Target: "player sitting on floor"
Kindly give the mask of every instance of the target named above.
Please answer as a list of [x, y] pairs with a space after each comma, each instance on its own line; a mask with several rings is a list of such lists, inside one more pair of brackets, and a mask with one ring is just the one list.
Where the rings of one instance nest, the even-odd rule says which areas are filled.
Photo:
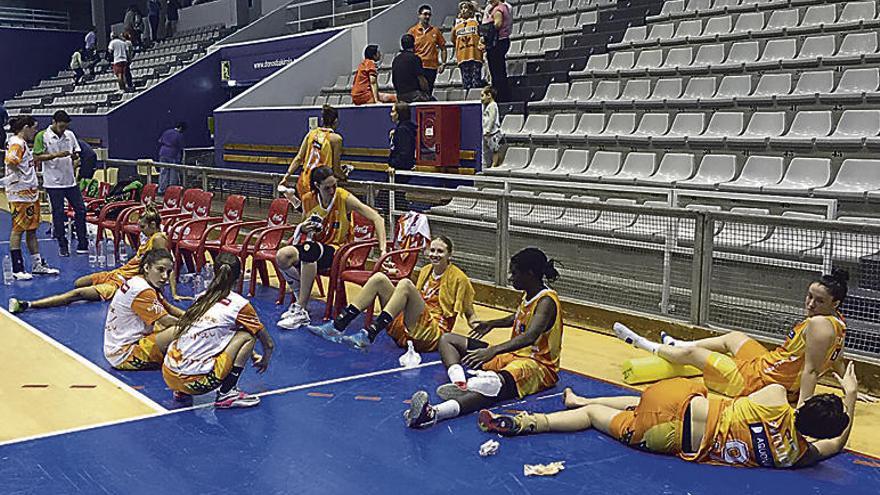
[[[9, 311], [13, 313], [19, 313], [29, 309], [41, 309], [67, 305], [79, 301], [106, 301], [112, 299], [117, 290], [128, 280], [139, 273], [141, 258], [148, 252], [154, 249], [168, 249], [168, 238], [161, 230], [161, 218], [159, 212], [152, 206], [148, 205], [138, 222], [142, 235], [142, 240], [135, 255], [122, 266], [111, 271], [99, 272], [79, 277], [74, 283], [75, 288], [70, 291], [33, 301], [27, 301], [14, 298], [9, 299]], [[176, 295], [176, 285], [173, 276], [171, 280], [172, 295]]]
[[[442, 336], [452, 331], [458, 315], [463, 314], [470, 323], [476, 319], [473, 307], [474, 291], [472, 284], [464, 272], [450, 261], [453, 250], [453, 243], [448, 237], [440, 235], [431, 241], [428, 253], [430, 263], [421, 269], [416, 285], [409, 279], [403, 279], [395, 286], [384, 273], [378, 272], [369, 279], [352, 303], [345, 308], [335, 320], [316, 327], [309, 327], [312, 332], [334, 341], [341, 340], [356, 348], [366, 348], [385, 329], [401, 348], [407, 348], [407, 341], [412, 341], [416, 352], [432, 352], [436, 350]], [[372, 305], [377, 298], [383, 310], [368, 327], [352, 335], [343, 337], [342, 333], [361, 312]]]
[[635, 346], [653, 353], [673, 363], [692, 365], [704, 372], [704, 382], [710, 390], [732, 397], [748, 395], [769, 384], [781, 384], [788, 390], [790, 402], [799, 406], [814, 394], [816, 384], [820, 376], [833, 369], [839, 374], [843, 373], [842, 351], [846, 329], [843, 317], [837, 310], [846, 297], [848, 274], [842, 270], [834, 270], [831, 275], [824, 275], [809, 286], [804, 302], [806, 318], [791, 330], [785, 342], [773, 351], [769, 351], [756, 341], [739, 332], [731, 332], [721, 336], [692, 341], [678, 340], [661, 333], [662, 344], [652, 342], [619, 323], [615, 323], [614, 330], [618, 337]]
[[278, 266], [297, 297], [288, 310], [282, 314], [278, 326], [284, 329], [295, 329], [309, 324], [311, 320], [307, 309], [315, 279], [320, 271], [330, 270], [337, 248], [353, 241], [353, 232], [351, 222], [351, 212], [356, 211], [371, 221], [374, 225], [381, 255], [385, 255], [386, 243], [384, 222], [379, 214], [348, 191], [337, 186], [337, 179], [329, 167], [318, 167], [312, 171], [310, 178], [312, 191], [306, 194], [302, 199], [303, 216], [294, 236], [296, 244], [279, 249], [276, 258]]
[[[162, 370], [165, 381], [177, 400], [186, 400], [188, 396], [204, 394], [219, 388], [216, 395], [215, 408], [250, 407], [258, 405], [260, 401], [259, 397], [247, 394], [237, 389], [238, 380], [249, 358], [253, 358], [253, 364], [261, 374], [268, 368], [274, 347], [274, 341], [259, 319], [254, 309], [247, 299], [232, 291], [241, 275], [241, 265], [238, 258], [228, 253], [221, 253], [215, 260], [215, 277], [204, 294], [198, 298], [179, 320], [177, 326], [178, 338], [171, 343], [165, 356]], [[263, 354], [259, 355], [253, 352], [257, 338], [261, 344]]]
[[155, 249], [148, 252], [141, 261], [139, 274], [126, 281], [113, 297], [107, 313], [104, 336], [104, 356], [114, 368], [122, 370], [133, 370], [156, 369], [161, 366], [165, 352], [176, 334], [175, 325], [184, 311], [168, 303], [162, 296], [162, 290], [168, 283], [173, 270], [173, 258], [171, 253], [164, 249]]
[[483, 431], [512, 435], [549, 432], [573, 432], [594, 428], [630, 446], [655, 453], [678, 456], [685, 460], [711, 464], [746, 467], [789, 468], [809, 466], [841, 452], [850, 434], [857, 395], [857, 380], [851, 362], [842, 378], [834, 373], [845, 393], [844, 401], [834, 394], [820, 394], [813, 396], [796, 409], [789, 404], [785, 387], [778, 384], [768, 385], [746, 396], [733, 399], [708, 396], [706, 387], [683, 378], [668, 379], [650, 386], [639, 396], [583, 398], [566, 389], [563, 402], [569, 410], [545, 414], [496, 415], [487, 410], [480, 411], [478, 422]]
[[[418, 391], [412, 397], [410, 408], [404, 414], [406, 425], [412, 428], [426, 428], [440, 421], [476, 411], [501, 401], [524, 397], [547, 389], [557, 384], [563, 329], [561, 306], [556, 292], [546, 286], [544, 280], [553, 281], [559, 276], [553, 262], [538, 248], [526, 248], [514, 255], [509, 262], [509, 281], [515, 289], [525, 292], [516, 313], [500, 319], [476, 323], [469, 337], [452, 333], [445, 334], [440, 338], [439, 351], [451, 382], [440, 386], [436, 393], [445, 401], [435, 406], [430, 405], [427, 391]], [[496, 346], [477, 339], [497, 327], [512, 327], [511, 339]], [[480, 369], [472, 379], [466, 380], [463, 366], [473, 369]]]

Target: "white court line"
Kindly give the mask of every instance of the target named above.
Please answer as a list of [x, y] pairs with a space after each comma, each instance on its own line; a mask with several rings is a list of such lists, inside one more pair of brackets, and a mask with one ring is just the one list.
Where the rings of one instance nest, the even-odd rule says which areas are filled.
[[[196, 410], [213, 406], [213, 401], [206, 403], [172, 410], [164, 409], [157, 412], [128, 418], [50, 432], [0, 442], [0, 447], [46, 438], [117, 425]], [[439, 360], [421, 364], [411, 368], [401, 367], [320, 381], [277, 389], [259, 393], [254, 395], [262, 397], [323, 386], [372, 377], [431, 366], [442, 363]]]
[[94, 372], [117, 386], [155, 411], [160, 412], [164, 412], [168, 410], [145, 395], [139, 392], [128, 385], [97, 365], [44, 333], [0, 306], [0, 313], [15, 321], [35, 335], [53, 346]]
[[[43, 242], [54, 241], [57, 239], [51, 238], [46, 238], [44, 239], [38, 239], [38, 242]], [[0, 241], [0, 245], [7, 245], [11, 242], [8, 240], [2, 240], [4, 241]], [[24, 244], [24, 240], [22, 243]]]

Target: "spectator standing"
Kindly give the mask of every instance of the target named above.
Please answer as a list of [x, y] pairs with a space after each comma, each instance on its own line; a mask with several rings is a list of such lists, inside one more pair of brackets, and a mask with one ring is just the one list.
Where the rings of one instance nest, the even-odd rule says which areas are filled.
[[510, 5], [501, 0], [489, 0], [481, 27], [481, 33], [485, 47], [486, 59], [488, 64], [492, 85], [496, 90], [498, 96], [497, 100], [503, 102], [510, 101], [510, 92], [506, 68], [506, 55], [510, 47], [510, 37], [512, 26], [512, 17]]
[[161, 11], [161, 5], [160, 0], [148, 0], [148, 21], [151, 32], [151, 41], [155, 42], [159, 41], [159, 22]]
[[75, 50], [72, 55], [70, 61], [69, 68], [74, 71], [74, 83], [78, 85], [84, 75], [84, 65], [81, 50]]
[[483, 86], [482, 81], [482, 67], [483, 53], [480, 47], [479, 25], [476, 19], [474, 6], [469, 2], [461, 2], [459, 9], [459, 16], [452, 31], [452, 41], [455, 51], [455, 56], [461, 73], [463, 86], [465, 90]]
[[495, 100], [496, 90], [491, 86], [485, 86], [481, 92], [481, 102], [483, 107], [482, 120], [482, 127], [483, 131], [481, 151], [482, 159], [482, 166], [484, 170], [488, 168], [497, 166], [500, 156], [500, 151], [502, 135], [500, 125], [499, 111], [498, 106]]
[[[187, 127], [185, 122], [179, 122], [174, 127], [163, 132], [158, 141], [160, 146], [158, 160], [165, 163], [174, 163], [178, 164], [182, 163], [184, 144], [184, 140], [183, 133]], [[181, 183], [179, 170], [165, 167], [161, 169], [159, 177], [158, 194], [164, 194], [166, 188], [171, 185], [178, 185]]]
[[83, 199], [75, 180], [74, 165], [79, 159], [80, 146], [75, 135], [69, 128], [71, 118], [65, 111], [59, 110], [54, 113], [51, 125], [37, 134], [34, 143], [34, 159], [42, 164], [43, 176], [43, 185], [49, 197], [53, 224], [53, 235], [58, 242], [60, 256], [70, 256], [68, 239], [66, 231], [65, 199], [74, 211], [74, 228], [77, 240], [76, 253], [83, 254], [88, 252], [85, 217], [86, 213]]
[[85, 178], [89, 179], [93, 177], [95, 171], [97, 166], [97, 155], [88, 143], [81, 139], [78, 139], [78, 143], [80, 148], [79, 157], [79, 167], [77, 171], [77, 178], [81, 179]]
[[141, 42], [143, 27], [143, 17], [137, 5], [132, 4], [128, 8], [124, 17], [123, 25], [124, 33], [127, 33], [134, 46], [139, 47], [141, 46]]
[[419, 7], [419, 22], [408, 30], [408, 34], [414, 36], [414, 53], [422, 60], [422, 73], [426, 80], [428, 87], [426, 91], [428, 96], [432, 96], [437, 74], [444, 71], [447, 58], [446, 42], [439, 28], [430, 24], [432, 13], [431, 6], [426, 4]]
[[[4, 130], [8, 120], [8, 113], [5, 108], [2, 104], [2, 102], [0, 102], [0, 128], [4, 128]], [[3, 144], [5, 148], [5, 141]]]
[[415, 102], [430, 101], [427, 92], [428, 84], [423, 72], [422, 61], [414, 52], [415, 40], [412, 34], [406, 33], [401, 38], [401, 50], [395, 57], [392, 63], [392, 83], [396, 93], [397, 100], [408, 103]]
[[118, 33], [113, 33], [112, 38], [108, 46], [108, 51], [110, 55], [112, 63], [112, 70], [118, 81], [120, 93], [127, 90], [126, 76], [126, 71], [128, 67], [128, 51], [126, 43], [120, 37]]
[[167, 0], [166, 7], [166, 23], [165, 38], [169, 38], [173, 37], [176, 31], [178, 20], [179, 22], [179, 13], [180, 5], [179, 0]]
[[390, 113], [391, 119], [395, 126], [390, 133], [390, 145], [389, 166], [397, 170], [408, 170], [413, 168], [415, 164], [416, 126], [411, 119], [411, 110], [409, 105], [404, 102], [398, 102], [393, 105]]
[[87, 60], [94, 60], [96, 53], [96, 38], [95, 29], [93, 25], [85, 36], [84, 41], [85, 56]]
[[385, 103], [392, 103], [397, 101], [396, 97], [391, 94], [379, 92], [377, 77], [378, 73], [377, 66], [377, 62], [381, 60], [382, 55], [379, 49], [378, 45], [369, 45], [365, 48], [364, 55], [364, 59], [357, 68], [351, 91], [352, 100], [353, 104], [358, 105], [373, 104], [378, 102]]

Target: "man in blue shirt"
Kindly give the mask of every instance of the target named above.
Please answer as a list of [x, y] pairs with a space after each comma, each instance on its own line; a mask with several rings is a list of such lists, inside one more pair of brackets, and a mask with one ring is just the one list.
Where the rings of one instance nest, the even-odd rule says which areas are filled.
[[[182, 164], [184, 144], [183, 132], [185, 131], [187, 126], [184, 122], [179, 122], [174, 128], [164, 131], [158, 142], [160, 146], [158, 158], [159, 162]], [[181, 183], [179, 170], [168, 168], [162, 168], [160, 172], [158, 190], [158, 194], [164, 194], [165, 189], [170, 185], [178, 185]]]

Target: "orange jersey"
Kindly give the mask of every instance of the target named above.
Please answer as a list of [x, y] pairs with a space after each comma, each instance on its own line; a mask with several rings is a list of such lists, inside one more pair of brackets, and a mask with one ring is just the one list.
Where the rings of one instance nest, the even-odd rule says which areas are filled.
[[[17, 203], [33, 203], [39, 199], [38, 181], [32, 152], [25, 141], [17, 136], [11, 136], [7, 142], [7, 147], [4, 159], [5, 169], [5, 185], [7, 201]], [[37, 211], [37, 219], [40, 216]]]
[[309, 131], [306, 137], [306, 146], [304, 161], [302, 165], [302, 169], [296, 184], [297, 191], [301, 199], [310, 189], [310, 177], [313, 170], [319, 167], [324, 166], [332, 168], [333, 164], [333, 152], [329, 137], [334, 133], [333, 129], [320, 127]]
[[313, 240], [320, 243], [339, 247], [352, 241], [352, 227], [346, 202], [350, 194], [347, 190], [337, 186], [335, 195], [326, 207], [321, 204], [318, 197], [314, 192], [310, 192], [303, 196], [303, 221], [313, 217], [319, 217], [323, 228], [319, 232], [314, 234]]
[[479, 47], [479, 42], [478, 23], [474, 18], [468, 19], [457, 19], [453, 31], [455, 43], [455, 55], [458, 63], [469, 61], [482, 61], [483, 54]]
[[746, 467], [787, 468], [794, 466], [808, 450], [809, 444], [795, 429], [796, 410], [787, 404], [779, 406], [766, 406], [758, 404], [746, 396], [734, 399], [709, 398], [709, 412], [703, 442], [697, 454], [691, 455], [680, 454], [683, 459], [702, 463]]
[[371, 81], [371, 77], [377, 77], [377, 69], [375, 61], [368, 59], [364, 59], [358, 66], [351, 90], [352, 101], [355, 105], [359, 105], [375, 103], [373, 96]]
[[513, 352], [513, 354], [519, 357], [529, 358], [536, 361], [554, 373], [558, 373], [560, 360], [563, 329], [561, 304], [555, 291], [546, 287], [530, 300], [526, 300], [524, 296], [516, 312], [512, 330], [511, 339], [525, 332], [529, 325], [539, 301], [546, 297], [550, 297], [556, 306], [556, 317], [550, 330], [543, 333], [530, 347], [524, 347]]
[[120, 275], [125, 281], [130, 279], [139, 273], [140, 261], [145, 254], [153, 249], [153, 242], [160, 236], [164, 236], [163, 232], [156, 232], [145, 242], [141, 243], [137, 250], [136, 254], [123, 265], [110, 272], [111, 276]]
[[[806, 319], [793, 327], [784, 343], [773, 351], [765, 354], [759, 358], [760, 366], [759, 370], [764, 379], [764, 383], [778, 383], [784, 385], [789, 392], [799, 393], [801, 374], [805, 363], [806, 331], [810, 320]], [[846, 330], [846, 324], [842, 315], [838, 314], [834, 316], [825, 316], [832, 325], [835, 332], [834, 342], [826, 352], [822, 365], [819, 371], [820, 375], [828, 371], [843, 349]]]
[[414, 53], [421, 59], [423, 68], [428, 69], [438, 69], [439, 65], [439, 49], [445, 49], [446, 42], [439, 28], [435, 26], [430, 26], [426, 29], [421, 26], [421, 24], [416, 24], [409, 29], [408, 33], [412, 35], [415, 39]]

